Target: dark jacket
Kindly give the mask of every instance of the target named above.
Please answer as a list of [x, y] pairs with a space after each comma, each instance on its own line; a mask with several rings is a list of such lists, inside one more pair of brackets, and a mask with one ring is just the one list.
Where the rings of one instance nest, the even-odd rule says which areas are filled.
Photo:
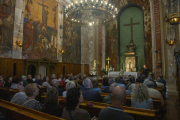
[[31, 79], [27, 79], [28, 84], [32, 83], [36, 83]]
[[110, 93], [109, 89], [109, 85], [108, 87], [104, 88], [104, 92], [106, 93]]
[[102, 102], [103, 100], [99, 92], [97, 91], [95, 91], [89, 88], [85, 88], [82, 93], [83, 97], [84, 100], [98, 102]]
[[60, 117], [62, 116], [63, 108], [58, 104], [53, 106], [45, 103], [44, 106], [43, 106], [41, 111], [48, 114], [55, 116]]
[[62, 96], [63, 90], [55, 86], [54, 86], [58, 91], [59, 92], [59, 96]]
[[100, 112], [98, 118], [98, 120], [134, 120], [134, 118], [123, 111], [122, 109], [113, 107], [109, 107], [107, 108], [103, 108]]
[[36, 78], [35, 83], [39, 84], [37, 85], [42, 85], [43, 81], [41, 80], [37, 80]]
[[11, 87], [11, 83], [7, 82], [4, 84], [4, 87]]

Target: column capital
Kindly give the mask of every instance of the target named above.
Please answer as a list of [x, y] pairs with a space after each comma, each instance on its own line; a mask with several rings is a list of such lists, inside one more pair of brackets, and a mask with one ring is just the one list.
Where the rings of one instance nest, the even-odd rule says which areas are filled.
[[57, 2], [64, 6], [67, 6], [68, 4], [69, 3], [65, 0], [56, 0]]

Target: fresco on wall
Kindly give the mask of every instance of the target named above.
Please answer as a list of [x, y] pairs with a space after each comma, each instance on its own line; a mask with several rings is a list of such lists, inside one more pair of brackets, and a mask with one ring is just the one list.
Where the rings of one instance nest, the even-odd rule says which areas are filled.
[[4, 57], [9, 58], [11, 57], [11, 53], [13, 44], [13, 38], [14, 22], [15, 6], [16, 0], [0, 0], [0, 57]]
[[117, 70], [117, 62], [118, 64], [117, 59], [118, 61], [117, 54], [118, 52], [117, 39], [118, 41], [117, 36], [117, 27], [116, 23], [118, 22], [114, 21], [113, 22], [106, 26], [107, 27], [106, 30], [106, 48], [109, 48], [107, 49], [106, 50], [106, 58], [110, 57], [111, 58], [110, 65], [115, 69], [113, 70]]
[[63, 55], [63, 62], [68, 63], [79, 63], [80, 65], [81, 61], [81, 26], [77, 24], [73, 24], [68, 21], [65, 18], [64, 21], [64, 33], [63, 48], [64, 49], [66, 53], [64, 54]]
[[57, 39], [58, 11], [58, 3], [54, 0], [26, 0], [25, 3], [24, 25], [24, 41], [26, 44], [23, 48], [23, 59], [38, 59], [44, 57], [45, 57], [53, 61], [56, 61], [57, 59]]

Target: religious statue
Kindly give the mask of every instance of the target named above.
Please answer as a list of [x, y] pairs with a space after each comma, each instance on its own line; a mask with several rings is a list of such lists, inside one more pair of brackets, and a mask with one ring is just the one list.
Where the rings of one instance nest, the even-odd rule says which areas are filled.
[[133, 40], [132, 42], [131, 40], [130, 45], [127, 45], [127, 53], [135, 52], [135, 47], [137, 47], [133, 44]]
[[113, 71], [113, 69], [111, 65], [110, 66], [109, 71]]
[[94, 68], [96, 68], [96, 60], [94, 60]]

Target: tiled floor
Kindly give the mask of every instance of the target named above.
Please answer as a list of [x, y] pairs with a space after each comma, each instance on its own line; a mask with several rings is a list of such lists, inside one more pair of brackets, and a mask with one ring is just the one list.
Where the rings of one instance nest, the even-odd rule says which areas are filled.
[[180, 110], [178, 102], [178, 96], [177, 87], [173, 84], [168, 84], [166, 85], [167, 87], [166, 98], [165, 103], [166, 107], [166, 111], [167, 111], [163, 119], [164, 120], [180, 120]]

